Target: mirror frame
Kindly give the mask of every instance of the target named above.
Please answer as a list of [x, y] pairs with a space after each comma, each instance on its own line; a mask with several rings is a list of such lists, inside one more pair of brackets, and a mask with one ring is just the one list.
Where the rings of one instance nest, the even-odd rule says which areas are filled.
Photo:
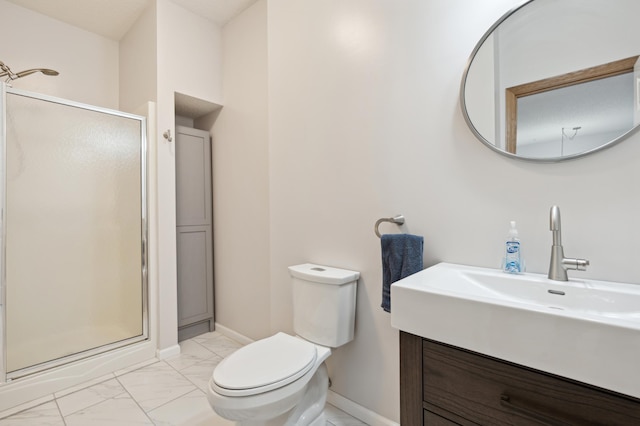
[[[586, 69], [517, 86], [506, 89], [505, 97], [506, 123], [505, 136], [506, 148], [502, 149], [486, 139], [477, 129], [469, 117], [465, 97], [465, 90], [468, 74], [476, 55], [484, 43], [499, 26], [512, 15], [535, 0], [525, 0], [501, 16], [483, 35], [475, 46], [467, 61], [463, 74], [460, 87], [460, 104], [463, 116], [470, 130], [483, 144], [492, 150], [506, 157], [524, 161], [542, 163], [556, 163], [583, 157], [590, 154], [601, 151], [615, 145], [637, 131], [640, 125], [636, 125], [626, 132], [596, 148], [579, 153], [565, 156], [544, 158], [520, 156], [515, 153], [515, 141], [517, 117], [517, 97], [529, 95], [598, 79], [622, 74], [629, 71], [628, 62], [634, 59], [638, 60], [638, 56], [624, 59]], [[633, 63], [630, 70], [633, 71]], [[541, 87], [547, 84], [547, 88]]]

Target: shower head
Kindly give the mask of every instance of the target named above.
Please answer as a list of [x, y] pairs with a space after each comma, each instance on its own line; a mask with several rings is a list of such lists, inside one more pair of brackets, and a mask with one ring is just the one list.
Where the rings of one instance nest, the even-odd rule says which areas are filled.
[[51, 69], [40, 68], [34, 69], [30, 69], [15, 73], [5, 64], [0, 60], [0, 78], [7, 77], [7, 81], [14, 80], [20, 78], [39, 72], [45, 75], [50, 76], [56, 76], [60, 74], [56, 71]]
[[14, 75], [16, 76], [11, 79], [14, 79], [21, 78], [29, 75], [35, 73], [40, 72], [45, 75], [50, 76], [56, 76], [60, 73], [56, 71], [51, 69], [46, 69], [42, 68], [42, 69], [38, 68], [40, 69], [31, 69], [19, 72]]

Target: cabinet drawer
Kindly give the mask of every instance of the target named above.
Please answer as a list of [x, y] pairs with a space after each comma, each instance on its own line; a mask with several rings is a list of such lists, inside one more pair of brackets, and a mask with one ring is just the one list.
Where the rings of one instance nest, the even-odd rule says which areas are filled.
[[640, 425], [640, 401], [518, 366], [427, 340], [423, 340], [423, 397], [424, 401], [479, 424], [490, 425], [629, 425]]
[[459, 424], [438, 415], [428, 410], [424, 410], [423, 416], [424, 420], [423, 426], [460, 426]]

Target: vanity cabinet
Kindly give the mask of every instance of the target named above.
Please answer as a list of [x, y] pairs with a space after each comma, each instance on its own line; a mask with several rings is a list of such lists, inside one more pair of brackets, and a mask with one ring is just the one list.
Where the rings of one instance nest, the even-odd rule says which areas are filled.
[[[400, 331], [401, 424], [405, 426], [434, 425], [605, 425], [640, 425], [640, 400], [465, 350], [426, 339]], [[606, 360], [601, 367], [606, 369]]]

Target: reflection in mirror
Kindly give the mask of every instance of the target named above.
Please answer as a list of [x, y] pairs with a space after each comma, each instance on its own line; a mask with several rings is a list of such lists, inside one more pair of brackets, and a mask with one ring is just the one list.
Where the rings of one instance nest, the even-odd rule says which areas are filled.
[[634, 30], [640, 11], [640, 1], [634, 0], [531, 0], [506, 14], [483, 36], [472, 54], [463, 78], [461, 90], [461, 104], [465, 118], [474, 134], [490, 148], [507, 156], [536, 161], [559, 161], [582, 156], [612, 145], [630, 134], [638, 126], [638, 93], [640, 69], [636, 66], [639, 48]]
[[631, 130], [634, 126], [634, 82], [633, 71], [639, 56], [630, 58], [506, 89], [506, 115], [507, 119], [506, 140], [506, 150], [511, 153], [534, 158], [559, 157], [578, 154], [594, 149]]

